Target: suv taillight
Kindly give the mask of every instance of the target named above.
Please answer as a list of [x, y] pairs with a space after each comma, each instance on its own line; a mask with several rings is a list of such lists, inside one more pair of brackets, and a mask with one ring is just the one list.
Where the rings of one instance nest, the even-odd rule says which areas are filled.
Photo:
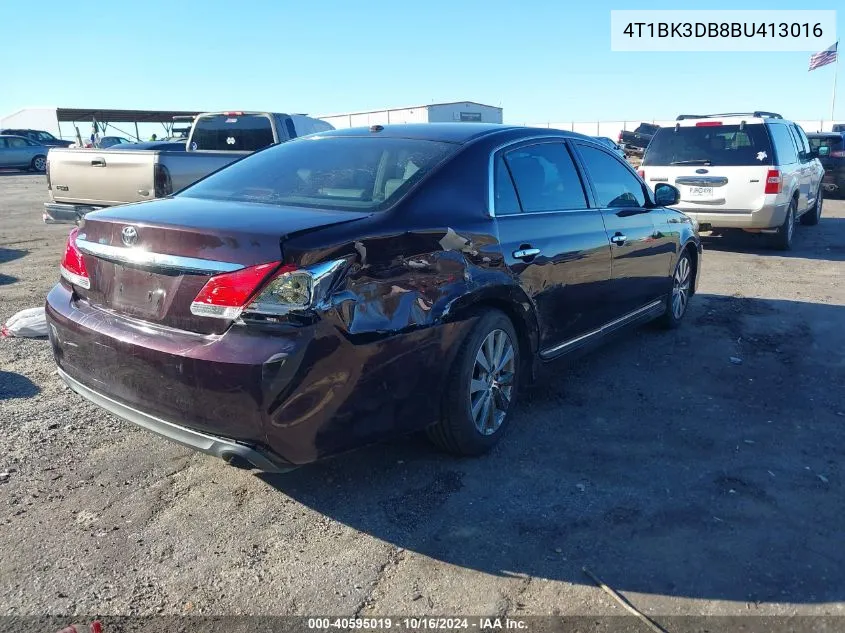
[[173, 193], [172, 181], [168, 169], [163, 165], [157, 162], [154, 166], [154, 195], [158, 198], [167, 196]]
[[779, 170], [768, 170], [766, 179], [765, 190], [765, 194], [777, 194], [782, 192], [782, 176]]
[[77, 247], [76, 240], [79, 231], [79, 227], [75, 227], [70, 231], [67, 241], [64, 256], [60, 266], [60, 273], [62, 277], [72, 284], [85, 289], [90, 289], [90, 280], [82, 253]]

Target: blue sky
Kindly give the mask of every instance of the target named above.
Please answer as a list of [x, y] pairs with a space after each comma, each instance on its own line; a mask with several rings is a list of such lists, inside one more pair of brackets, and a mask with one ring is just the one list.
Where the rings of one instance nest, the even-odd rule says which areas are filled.
[[[2, 48], [15, 54], [3, 53], [4, 90], [0, 91], [0, 116], [30, 106], [160, 109], [249, 109], [322, 114], [458, 100], [472, 100], [503, 107], [506, 122], [533, 123], [577, 120], [668, 119], [680, 112], [771, 109], [794, 119], [829, 118], [833, 66], [807, 73], [809, 53], [615, 53], [610, 51], [610, 9], [678, 9], [678, 0], [629, 2], [541, 0], [397, 0], [297, 2], [175, 1], [72, 2], [41, 0], [34, 2], [9, 2], [4, 8]], [[842, 1], [786, 2], [777, 0], [733, 2], [710, 0], [690, 8], [759, 9], [837, 9]], [[845, 76], [839, 78], [837, 118], [845, 120]], [[838, 13], [838, 32], [844, 33], [845, 10]]]

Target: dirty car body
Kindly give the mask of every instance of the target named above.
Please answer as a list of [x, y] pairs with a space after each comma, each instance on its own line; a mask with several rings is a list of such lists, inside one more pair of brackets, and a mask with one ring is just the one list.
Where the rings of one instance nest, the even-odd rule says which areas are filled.
[[[271, 471], [303, 464], [375, 441], [429, 427], [440, 419], [449, 375], [464, 342], [485, 310], [498, 310], [511, 321], [518, 340], [521, 375], [530, 376], [537, 365], [588, 345], [614, 330], [658, 316], [666, 310], [675, 267], [682, 252], [693, 262], [692, 295], [700, 268], [701, 246], [693, 225], [683, 214], [660, 206], [629, 166], [590, 138], [573, 133], [481, 124], [455, 123], [331, 131], [262, 150], [170, 198], [93, 212], [71, 234], [60, 280], [46, 299], [50, 338], [61, 376], [74, 390], [117, 415], [199, 450]], [[538, 155], [565, 157], [572, 169], [572, 208], [542, 208], [544, 197], [531, 191]], [[628, 171], [640, 193], [609, 205], [601, 203], [607, 186], [594, 160], [606, 157]]]

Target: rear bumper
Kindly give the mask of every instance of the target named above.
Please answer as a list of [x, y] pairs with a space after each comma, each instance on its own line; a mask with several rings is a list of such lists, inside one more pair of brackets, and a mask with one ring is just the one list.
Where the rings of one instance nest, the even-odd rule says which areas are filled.
[[445, 368], [471, 321], [434, 325], [405, 333], [359, 336], [348, 332], [337, 311], [330, 309], [309, 325], [233, 325], [225, 333], [205, 335], [156, 326], [89, 305], [60, 283], [48, 295], [45, 310], [54, 357], [63, 378], [80, 394], [122, 418], [201, 451], [224, 457], [230, 453], [254, 464], [262, 458], [280, 467], [300, 465], [386, 438], [423, 428], [438, 419]]
[[773, 229], [782, 225], [786, 217], [789, 201], [787, 200], [782, 203], [775, 203], [767, 204], [756, 210], [747, 210], [727, 209], [711, 210], [698, 205], [679, 204], [674, 207], [693, 218], [701, 225], [709, 225], [715, 228], [760, 229]]
[[58, 372], [60, 377], [73, 391], [116, 416], [133, 423], [166, 438], [198, 451], [218, 457], [230, 462], [238, 459], [266, 472], [285, 472], [295, 467], [291, 464], [283, 461], [279, 457], [262, 451], [248, 445], [224, 438], [206, 434], [159, 418], [119, 402], [92, 389], [70, 376], [59, 367]]
[[48, 224], [76, 224], [87, 213], [103, 207], [98, 207], [83, 205], [77, 205], [51, 202], [44, 204], [44, 212], [42, 216], [43, 221]]

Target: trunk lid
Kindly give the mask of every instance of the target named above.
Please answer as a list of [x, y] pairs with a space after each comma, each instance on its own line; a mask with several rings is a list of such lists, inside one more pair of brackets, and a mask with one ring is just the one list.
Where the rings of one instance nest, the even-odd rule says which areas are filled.
[[764, 205], [766, 178], [770, 166], [757, 167], [752, 166], [701, 167], [687, 166], [643, 166], [644, 179], [651, 189], [661, 182], [672, 184], [680, 190], [681, 200], [676, 207], [684, 210], [706, 212], [730, 211], [749, 212], [759, 209]]
[[368, 217], [368, 213], [344, 211], [328, 211], [260, 204], [217, 201], [183, 197], [177, 197], [153, 202], [98, 211], [86, 215], [76, 243], [83, 253], [90, 278], [90, 289], [76, 289], [93, 306], [150, 323], [205, 334], [223, 333], [232, 321], [195, 315], [190, 312], [190, 304], [211, 276], [245, 267], [283, 259], [281, 243], [291, 235]]

